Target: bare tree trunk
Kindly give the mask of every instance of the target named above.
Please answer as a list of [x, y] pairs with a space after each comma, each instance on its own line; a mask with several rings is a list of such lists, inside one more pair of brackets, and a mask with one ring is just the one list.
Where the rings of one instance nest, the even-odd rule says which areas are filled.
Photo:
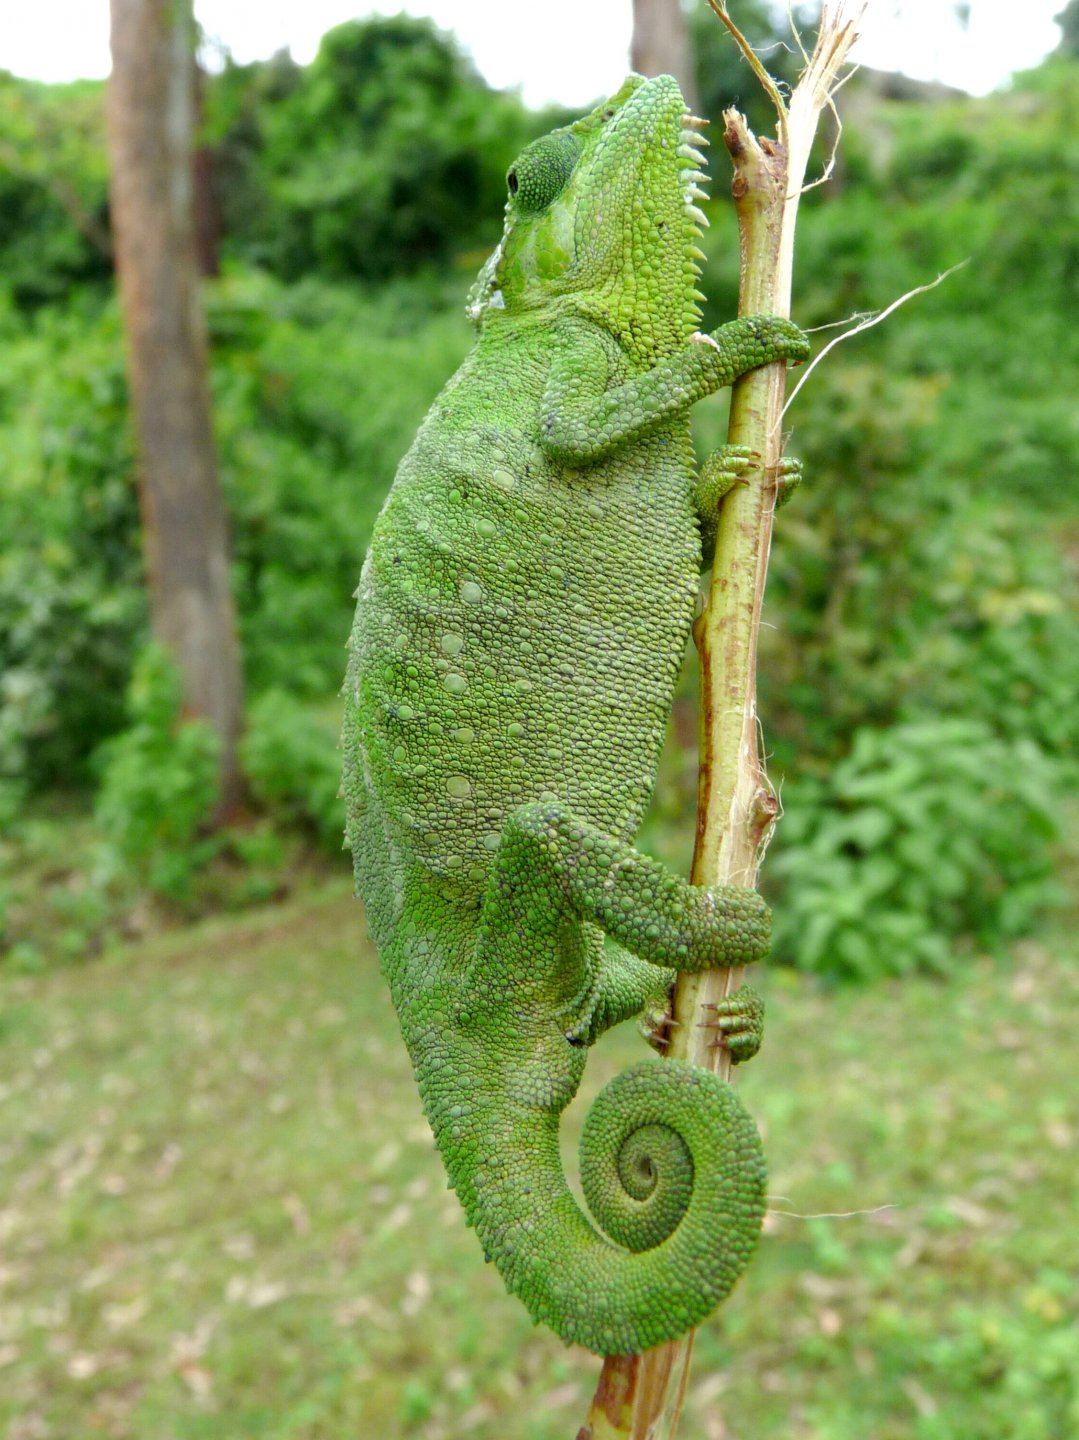
[[633, 0], [633, 30], [630, 55], [631, 69], [648, 77], [669, 73], [677, 80], [690, 110], [695, 112], [697, 103], [696, 87], [686, 23], [680, 0]]
[[237, 743], [242, 717], [242, 683], [233, 603], [230, 588], [227, 522], [219, 485], [211, 425], [204, 326], [199, 304], [192, 196], [193, 24], [190, 0], [111, 0], [112, 73], [108, 102], [112, 216], [140, 462], [140, 501], [153, 630], [181, 668], [188, 713], [208, 720], [221, 739], [221, 811], [227, 814], [239, 797]]

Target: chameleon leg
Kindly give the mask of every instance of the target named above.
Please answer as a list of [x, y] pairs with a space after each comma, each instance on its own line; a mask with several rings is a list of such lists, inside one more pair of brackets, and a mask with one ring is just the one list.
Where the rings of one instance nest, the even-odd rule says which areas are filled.
[[[668, 991], [677, 976], [675, 970], [650, 964], [620, 947], [608, 947], [603, 954], [586, 1033], [578, 1031], [566, 1036], [576, 1043], [592, 1045], [607, 1029], [637, 1016], [642, 1035], [654, 1046], [664, 1052], [669, 1035]], [[733, 1064], [743, 1063], [758, 1054], [763, 1038], [764, 1000], [756, 989], [744, 984], [730, 996], [710, 1006], [710, 1018], [705, 1022], [715, 1033], [715, 1043], [728, 1049]]]
[[749, 369], [781, 359], [797, 361], [807, 358], [808, 339], [787, 320], [769, 316], [746, 316], [725, 325], [710, 334], [694, 336], [694, 341], [654, 368], [612, 387], [609, 383], [610, 350], [591, 328], [577, 321], [566, 332], [560, 355], [551, 368], [542, 402], [540, 441], [548, 455], [564, 464], [577, 465], [593, 462], [667, 418], [684, 412], [696, 401], [727, 385]]
[[492, 885], [523, 890], [553, 884], [580, 918], [594, 923], [631, 953], [656, 965], [687, 971], [752, 964], [767, 955], [771, 913], [757, 892], [740, 886], [696, 887], [670, 873], [664, 866], [578, 817], [562, 804], [554, 801], [521, 806], [505, 822]]
[[[654, 1047], [665, 1051], [669, 1022], [668, 991], [676, 976], [676, 970], [647, 963], [621, 947], [608, 947], [603, 953], [588, 994], [588, 1004], [573, 1012], [579, 1016], [565, 1034], [572, 1044], [590, 1047], [606, 1030], [636, 1016], [642, 1034]], [[733, 1064], [742, 1063], [757, 1054], [763, 1041], [764, 1002], [758, 991], [744, 984], [735, 993], [711, 1006], [712, 1016], [706, 1023], [715, 1033], [715, 1043], [729, 1050]]]
[[802, 461], [796, 457], [784, 457], [780, 463], [776, 480], [776, 497], [775, 508], [779, 509], [785, 506], [792, 498], [804, 479], [804, 469]]
[[668, 989], [675, 977], [674, 970], [650, 964], [621, 947], [609, 946], [604, 950], [599, 964], [594, 999], [586, 1030], [578, 1043], [576, 1033], [574, 1043], [592, 1044], [608, 1029], [628, 1019], [640, 1016], [642, 1032], [647, 1038], [666, 1010]]
[[[744, 481], [757, 456], [749, 447], [727, 445], [709, 455], [701, 465], [695, 488], [695, 503], [702, 534], [702, 549], [705, 565], [710, 564], [714, 549], [719, 507], [724, 497], [735, 485]], [[779, 509], [790, 500], [803, 478], [803, 463], [795, 457], [783, 457], [778, 467], [775, 484], [776, 490], [775, 508]]]
[[[701, 887], [688, 885], [659, 864], [583, 821], [555, 802], [523, 807], [510, 816], [503, 833], [499, 865], [518, 877], [527, 875], [533, 884], [552, 885], [580, 917], [598, 924], [621, 945], [601, 955], [593, 966], [586, 999], [565, 1032], [572, 1043], [591, 1044], [607, 1028], [648, 1009], [653, 1023], [663, 1007], [664, 991], [678, 969], [705, 968], [706, 964], [747, 963], [736, 956], [762, 957], [767, 939], [768, 911], [755, 892], [739, 887]], [[764, 1003], [756, 991], [745, 985], [714, 1007], [717, 1041], [729, 1049], [735, 1064], [750, 1058], [761, 1048]], [[755, 941], [749, 937], [757, 926], [761, 927]]]
[[[507, 817], [482, 912], [479, 943], [462, 994], [462, 1019], [486, 1014], [514, 995], [516, 1006], [540, 1005], [557, 1018], [562, 1035], [578, 1046], [589, 1045], [608, 1027], [647, 1008], [654, 1020], [660, 1009], [663, 989], [677, 971], [750, 964], [766, 955], [770, 926], [769, 910], [756, 892], [738, 886], [694, 887], [655, 861], [573, 814], [566, 806], [554, 801], [524, 805]], [[735, 1004], [723, 1023], [744, 1053], [742, 1008]], [[622, 948], [605, 955], [594, 927], [598, 927]]]

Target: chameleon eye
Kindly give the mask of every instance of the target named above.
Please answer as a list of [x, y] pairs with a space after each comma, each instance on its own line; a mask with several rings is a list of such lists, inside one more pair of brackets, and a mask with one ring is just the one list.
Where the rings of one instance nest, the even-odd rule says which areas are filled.
[[510, 196], [516, 200], [518, 209], [526, 213], [535, 213], [544, 209], [562, 192], [572, 173], [579, 157], [579, 143], [575, 136], [566, 132], [557, 132], [533, 143], [522, 152], [508, 173], [507, 182]]

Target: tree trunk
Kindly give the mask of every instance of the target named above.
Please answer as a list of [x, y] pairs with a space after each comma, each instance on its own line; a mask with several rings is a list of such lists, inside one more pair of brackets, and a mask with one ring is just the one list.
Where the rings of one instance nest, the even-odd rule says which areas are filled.
[[177, 662], [183, 678], [187, 714], [207, 719], [221, 739], [221, 814], [233, 809], [239, 796], [237, 745], [242, 716], [242, 680], [230, 583], [227, 522], [219, 485], [211, 425], [205, 334], [199, 303], [192, 192], [193, 24], [190, 0], [111, 0], [112, 75], [107, 96], [112, 218], [140, 464], [140, 504], [153, 631]]
[[633, 0], [633, 30], [630, 55], [631, 69], [648, 77], [669, 73], [677, 80], [690, 111], [696, 112], [697, 96], [686, 22], [680, 0]]

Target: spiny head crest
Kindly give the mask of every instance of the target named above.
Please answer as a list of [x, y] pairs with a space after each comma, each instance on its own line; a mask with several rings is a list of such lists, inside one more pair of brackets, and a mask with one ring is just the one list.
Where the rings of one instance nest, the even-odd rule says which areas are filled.
[[644, 358], [676, 349], [699, 325], [699, 235], [708, 222], [697, 202], [705, 198], [706, 163], [701, 148], [709, 143], [697, 132], [703, 122], [688, 114], [677, 83], [669, 75], [648, 79], [632, 74], [612, 98], [579, 120], [528, 145], [509, 170], [505, 228], [500, 243], [479, 274], [469, 298], [469, 315], [481, 326], [492, 312], [522, 313], [552, 306], [595, 316]]

